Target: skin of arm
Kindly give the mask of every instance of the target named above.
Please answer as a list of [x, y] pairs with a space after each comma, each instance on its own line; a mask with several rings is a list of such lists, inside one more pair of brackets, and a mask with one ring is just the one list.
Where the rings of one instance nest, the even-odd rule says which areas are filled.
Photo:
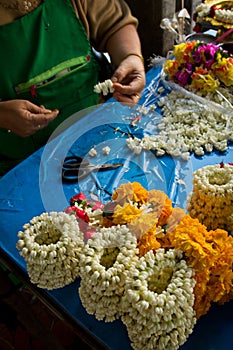
[[128, 55], [131, 53], [141, 55], [141, 44], [135, 25], [129, 24], [124, 26], [114, 33], [109, 39], [107, 43], [106, 48], [111, 58], [113, 65], [117, 67], [114, 72], [112, 78], [114, 90], [115, 90], [113, 96], [120, 102], [128, 102], [134, 104], [138, 102], [138, 97], [141, 93], [146, 83], [145, 73], [145, 69], [143, 61], [141, 58], [135, 55]]

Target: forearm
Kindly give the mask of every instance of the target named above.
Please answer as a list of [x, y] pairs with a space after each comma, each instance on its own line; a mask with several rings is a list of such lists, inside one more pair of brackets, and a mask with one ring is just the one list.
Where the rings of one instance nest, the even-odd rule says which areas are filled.
[[[109, 54], [111, 58], [112, 62], [115, 66], [118, 66], [126, 56], [130, 53], [134, 53], [140, 55], [141, 55], [141, 45], [139, 37], [136, 29], [134, 25], [130, 24], [123, 27], [113, 34], [109, 39], [106, 47]], [[140, 60], [140, 57], [138, 57], [138, 60]], [[141, 60], [141, 61], [143, 65], [142, 58]]]

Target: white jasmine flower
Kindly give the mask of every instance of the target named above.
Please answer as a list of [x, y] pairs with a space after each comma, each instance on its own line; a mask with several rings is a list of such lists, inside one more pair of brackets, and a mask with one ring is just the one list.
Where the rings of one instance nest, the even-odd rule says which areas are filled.
[[232, 24], [233, 22], [233, 11], [228, 9], [219, 9], [221, 10], [216, 9], [215, 12], [215, 16], [216, 20], [217, 20], [224, 23]]
[[121, 313], [121, 299], [124, 292], [125, 280], [129, 269], [138, 259], [137, 241], [135, 236], [131, 233], [127, 227], [118, 225], [110, 228], [100, 228], [91, 237], [88, 241], [80, 257], [80, 270], [81, 282], [79, 290], [80, 299], [87, 312], [95, 315], [96, 318], [108, 322], [120, 317]]
[[98, 94], [102, 93], [105, 96], [109, 94], [109, 93], [113, 93], [114, 92], [113, 85], [112, 81], [109, 79], [108, 79], [103, 82], [99, 83], [94, 86], [94, 92], [98, 93]]
[[[162, 98], [158, 104], [162, 109], [162, 115], [161, 122], [157, 125], [158, 133], [153, 135], [146, 135], [140, 140], [137, 138], [131, 138], [127, 140], [128, 147], [133, 151], [138, 154], [143, 150], [154, 150], [157, 156], [162, 156], [167, 153], [175, 157], [180, 157], [184, 160], [188, 160], [192, 151], [198, 156], [203, 156], [205, 151], [210, 152], [215, 148], [220, 151], [225, 151], [228, 146], [227, 142], [232, 139], [232, 134], [230, 131], [233, 127], [233, 120], [225, 113], [221, 112], [216, 109], [210, 110], [205, 105], [194, 98], [192, 100], [179, 91], [174, 90]], [[212, 100], [224, 106], [226, 102], [222, 97], [224, 93], [229, 103], [233, 103], [233, 97], [227, 92], [222, 89], [220, 93], [216, 92], [208, 95], [207, 99]]]
[[89, 156], [94, 158], [95, 157], [97, 156], [97, 152], [95, 148], [93, 146], [93, 149], [92, 147], [88, 153]]
[[109, 154], [111, 149], [109, 148], [111, 147], [107, 146], [102, 149], [102, 153], [105, 155], [108, 155]]
[[201, 3], [203, 4], [200, 4], [197, 6], [195, 11], [198, 15], [198, 16], [202, 18], [208, 16], [210, 12], [211, 8], [211, 6]]
[[132, 265], [126, 278], [125, 293], [122, 302], [122, 309], [124, 313], [121, 318], [127, 329], [133, 348], [137, 350], [145, 349], [172, 350], [178, 349], [187, 339], [188, 335], [191, 333], [196, 322], [195, 313], [193, 309], [194, 297], [193, 289], [196, 281], [192, 278], [193, 272], [182, 258], [182, 253], [171, 249], [166, 253], [164, 249], [158, 249], [155, 254], [151, 250], [138, 260], [136, 265]]

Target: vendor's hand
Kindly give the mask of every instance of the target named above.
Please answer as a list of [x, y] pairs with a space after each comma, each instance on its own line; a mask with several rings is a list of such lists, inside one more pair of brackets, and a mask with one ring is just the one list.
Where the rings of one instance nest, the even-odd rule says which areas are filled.
[[8, 100], [0, 103], [0, 127], [7, 129], [16, 134], [22, 137], [26, 137], [32, 135], [45, 127], [58, 115], [59, 111], [55, 110], [51, 111], [43, 106], [38, 106], [26, 100]]
[[113, 97], [120, 102], [125, 103], [130, 103], [134, 105], [138, 103], [142, 91], [146, 83], [144, 66], [140, 58], [133, 55], [131, 55], [124, 59], [115, 71], [112, 77], [113, 86], [114, 90]]

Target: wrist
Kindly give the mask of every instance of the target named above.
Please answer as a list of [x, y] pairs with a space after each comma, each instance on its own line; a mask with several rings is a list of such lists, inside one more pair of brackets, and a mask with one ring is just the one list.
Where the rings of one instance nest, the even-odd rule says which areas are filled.
[[135, 52], [131, 52], [127, 54], [123, 57], [122, 61], [129, 57], [130, 56], [134, 56], [138, 57], [141, 61], [144, 67], [144, 59], [142, 55], [142, 54]]

